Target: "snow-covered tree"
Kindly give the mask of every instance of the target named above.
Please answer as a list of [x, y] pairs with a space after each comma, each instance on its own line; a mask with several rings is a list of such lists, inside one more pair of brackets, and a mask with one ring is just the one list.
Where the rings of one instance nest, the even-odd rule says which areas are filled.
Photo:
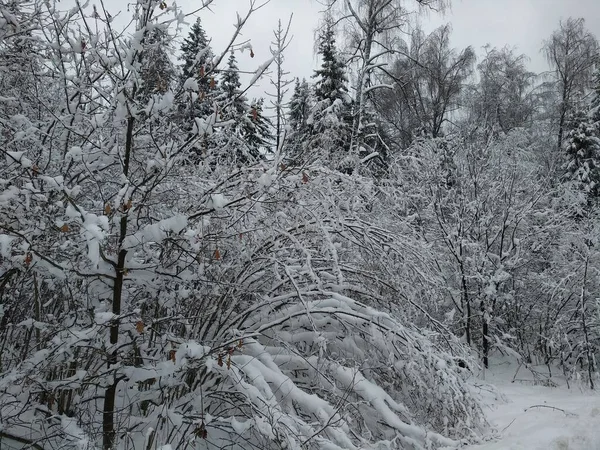
[[206, 116], [211, 112], [216, 83], [213, 61], [214, 55], [208, 38], [199, 18], [198, 17], [181, 45], [181, 52], [180, 59], [183, 63], [181, 68], [180, 85], [188, 92], [182, 98], [181, 112], [186, 118], [198, 116]]
[[567, 156], [566, 172], [566, 177], [577, 185], [579, 189], [585, 192], [587, 203], [591, 205], [596, 203], [600, 193], [600, 123], [594, 122], [589, 113], [578, 109], [571, 117], [566, 126], [569, 130], [566, 139], [565, 144]]

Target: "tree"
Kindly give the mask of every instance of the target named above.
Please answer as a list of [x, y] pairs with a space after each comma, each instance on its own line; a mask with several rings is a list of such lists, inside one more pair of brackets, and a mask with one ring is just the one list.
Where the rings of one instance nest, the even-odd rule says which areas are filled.
[[479, 82], [469, 94], [469, 107], [470, 121], [476, 126], [482, 126], [486, 133], [493, 134], [499, 132], [506, 134], [516, 128], [530, 126], [535, 108], [533, 84], [537, 75], [527, 70], [525, 63], [527, 59], [525, 55], [516, 55], [512, 49], [505, 47], [501, 49], [492, 49], [486, 48], [486, 56], [478, 66], [479, 76]]
[[558, 28], [544, 44], [543, 50], [553, 70], [558, 98], [556, 123], [557, 129], [557, 149], [562, 148], [566, 122], [570, 113], [576, 109], [585, 92], [590, 86], [592, 73], [598, 60], [598, 41], [585, 27], [585, 22], [583, 18], [577, 19], [570, 18], [565, 22], [561, 22]]
[[585, 194], [587, 206], [595, 205], [600, 195], [600, 123], [594, 122], [587, 112], [579, 110], [574, 113], [566, 125], [568, 132], [566, 140], [566, 151], [567, 155], [566, 174], [566, 178], [576, 184]]
[[351, 133], [351, 99], [347, 92], [347, 79], [336, 48], [334, 23], [331, 17], [327, 15], [323, 28], [319, 34], [319, 41], [318, 54], [321, 60], [321, 67], [316, 69], [313, 75], [315, 79], [314, 90], [314, 97], [315, 103], [311, 111], [312, 133], [311, 139], [307, 148], [308, 152], [304, 157], [319, 158], [331, 166], [349, 166], [344, 168], [352, 170], [352, 164], [348, 165], [349, 150]]
[[147, 48], [141, 55], [141, 67], [140, 72], [141, 82], [137, 94], [141, 102], [147, 102], [154, 96], [162, 96], [171, 89], [171, 85], [175, 82], [176, 74], [175, 66], [169, 57], [171, 44], [171, 40], [168, 35], [168, 31], [161, 26], [152, 24], [148, 28], [147, 36], [145, 37]]
[[275, 142], [275, 138], [273, 134], [274, 127], [269, 118], [264, 115], [264, 98], [257, 99], [259, 100], [254, 99], [250, 105], [250, 111], [244, 123], [242, 132], [245, 141], [251, 149], [252, 154], [270, 153]]
[[[365, 116], [369, 108], [374, 90], [379, 87], [386, 88], [385, 86], [378, 86], [373, 84], [374, 76], [381, 67], [380, 60], [394, 53], [396, 40], [395, 31], [399, 29], [405, 21], [407, 12], [399, 0], [332, 0], [331, 5], [340, 5], [343, 12], [342, 18], [348, 25], [347, 31], [352, 42], [350, 50], [351, 58], [349, 63], [356, 63], [358, 67], [355, 86], [354, 107], [351, 146], [351, 156], [355, 159], [355, 163], [359, 163], [359, 154], [368, 154], [372, 152], [363, 146], [362, 137], [373, 134], [364, 132], [364, 128], [370, 125]], [[438, 6], [442, 7], [445, 2], [441, 0], [416, 0], [417, 5], [434, 8]]]
[[287, 159], [295, 164], [301, 162], [303, 153], [310, 135], [312, 122], [311, 113], [314, 102], [312, 91], [307, 81], [304, 78], [301, 83], [297, 77], [294, 88], [289, 104], [288, 123], [289, 134], [286, 135], [285, 146], [285, 153]]
[[469, 47], [460, 51], [450, 48], [450, 26], [446, 25], [437, 29], [426, 37], [421, 29], [416, 29], [411, 35], [410, 45], [406, 45], [399, 51], [402, 55], [397, 58], [392, 69], [383, 77], [383, 81], [392, 84], [392, 89], [380, 90], [375, 96], [376, 109], [385, 119], [391, 132], [401, 148], [407, 148], [416, 136], [424, 133], [435, 138], [442, 134], [442, 129], [450, 114], [458, 109], [460, 96], [467, 78], [471, 75], [475, 56], [473, 50]]
[[320, 68], [316, 69], [312, 76], [315, 80], [314, 88], [315, 90], [315, 98], [317, 102], [327, 101], [331, 104], [338, 100], [346, 103], [348, 100], [347, 87], [348, 79], [345, 72], [345, 65], [341, 60], [336, 47], [336, 43], [334, 22], [332, 16], [326, 16], [324, 25], [319, 33], [318, 42], [318, 52], [321, 62]]
[[209, 114], [212, 106], [212, 93], [215, 92], [215, 76], [213, 63], [214, 55], [210, 46], [210, 42], [201, 24], [200, 18], [197, 18], [190, 30], [188, 35], [181, 45], [181, 54], [180, 59], [183, 63], [181, 68], [180, 87], [186, 87], [186, 82], [191, 83], [195, 89], [187, 89], [188, 94], [183, 97], [184, 106], [182, 105], [184, 115], [199, 116], [205, 116]]
[[274, 62], [276, 69], [275, 80], [271, 79], [270, 82], [275, 89], [275, 94], [269, 94], [274, 100], [271, 101], [271, 105], [275, 110], [275, 141], [276, 151], [280, 150], [282, 135], [285, 126], [284, 99], [288, 91], [288, 86], [293, 82], [285, 78], [290, 73], [285, 71], [283, 67], [284, 59], [284, 53], [293, 38], [288, 36], [293, 15], [290, 18], [288, 24], [284, 31], [281, 20], [278, 21], [278, 27], [274, 32], [275, 39], [272, 43], [271, 52], [275, 58]]

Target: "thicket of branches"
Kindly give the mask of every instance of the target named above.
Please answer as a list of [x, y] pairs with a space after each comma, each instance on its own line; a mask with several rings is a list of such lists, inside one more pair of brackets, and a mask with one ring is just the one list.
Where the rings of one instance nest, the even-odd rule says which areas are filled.
[[[241, 78], [237, 60], [255, 51], [240, 35], [248, 19], [263, 6], [254, 0], [238, 18], [229, 46], [213, 49], [199, 19], [210, 0], [191, 13], [161, 0], [141, 0], [130, 7], [131, 23], [122, 31], [106, 7], [77, 4], [68, 11], [53, 3], [29, 0], [0, 5], [0, 378], [0, 420], [3, 432], [48, 448], [236, 448], [421, 449], [454, 446], [479, 436], [487, 426], [465, 380], [496, 353], [511, 354], [527, 365], [542, 364], [595, 387], [600, 340], [598, 225], [599, 79], [568, 72], [597, 63], [597, 44], [580, 21], [566, 21], [545, 45], [556, 76], [541, 83], [526, 67], [525, 58], [505, 49], [490, 49], [478, 66], [480, 83], [469, 83], [475, 64], [473, 49], [452, 50], [449, 25], [427, 36], [418, 30], [403, 44], [398, 36], [407, 16], [400, 2], [385, 0], [332, 1], [325, 14], [314, 86], [298, 79], [286, 111], [282, 102], [289, 82], [284, 66], [289, 33], [279, 24], [269, 60], [255, 63], [252, 80]], [[247, 100], [248, 88], [274, 64], [274, 126], [260, 99]], [[353, 30], [346, 46], [336, 44], [340, 23]], [[178, 62], [170, 54], [184, 38]], [[562, 45], [576, 35], [580, 46]], [[427, 1], [422, 6], [437, 8], [441, 2]]]

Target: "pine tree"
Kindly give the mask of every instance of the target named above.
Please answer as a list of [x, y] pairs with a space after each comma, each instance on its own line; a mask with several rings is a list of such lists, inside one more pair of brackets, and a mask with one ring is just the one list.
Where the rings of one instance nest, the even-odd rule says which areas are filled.
[[568, 124], [570, 130], [567, 137], [566, 144], [567, 157], [566, 178], [578, 184], [579, 188], [583, 190], [586, 194], [589, 206], [596, 202], [600, 195], [600, 132], [598, 122], [594, 122], [588, 113], [579, 109], [572, 116]]
[[220, 86], [220, 94], [218, 99], [222, 109], [224, 110], [224, 118], [231, 120], [235, 120], [239, 125], [241, 118], [249, 112], [249, 106], [246, 99], [241, 90], [241, 84], [239, 74], [239, 70], [234, 52], [231, 51], [227, 64], [227, 68], [223, 71]]
[[169, 43], [170, 39], [166, 30], [159, 27], [155, 27], [149, 30], [145, 38], [147, 45], [147, 49], [142, 58], [140, 74], [142, 81], [137, 97], [143, 103], [147, 103], [153, 95], [166, 93], [175, 79], [176, 73], [175, 67], [169, 56]]
[[243, 136], [247, 145], [250, 149], [251, 154], [256, 157], [263, 151], [271, 151], [275, 139], [273, 135], [273, 125], [269, 119], [264, 114], [264, 99], [253, 100], [251, 104], [250, 113], [247, 115], [243, 124]]
[[592, 107], [592, 119], [596, 122], [600, 122], [600, 68], [594, 73], [594, 79], [593, 88], [594, 90], [591, 107]]
[[347, 92], [347, 78], [344, 72], [344, 67], [338, 57], [335, 41], [335, 33], [334, 24], [331, 18], [326, 17], [324, 27], [319, 36], [319, 46], [318, 53], [322, 62], [320, 69], [316, 70], [312, 77], [316, 79], [314, 91], [316, 104], [312, 111], [313, 135], [309, 145], [309, 152], [306, 156], [312, 158], [318, 158], [330, 166], [347, 172], [352, 164], [348, 162], [348, 152], [350, 147], [352, 118], [351, 113], [351, 102]]
[[313, 78], [315, 78], [315, 93], [317, 101], [328, 100], [333, 102], [339, 99], [343, 101], [347, 100], [347, 86], [348, 80], [344, 68], [344, 64], [340, 61], [336, 47], [334, 23], [330, 17], [327, 17], [324, 27], [319, 36], [319, 46], [318, 53], [321, 58], [321, 68], [314, 71]]
[[[180, 84], [185, 87], [192, 87], [183, 99], [183, 103], [180, 107], [180, 111], [185, 118], [189, 119], [190, 117], [202, 117], [208, 115], [211, 111], [213, 93], [215, 92], [216, 83], [213, 71], [212, 62], [214, 56], [208, 39], [199, 19], [198, 18], [191, 28], [187, 38], [183, 42], [181, 46], [181, 60], [183, 63], [181, 71]], [[190, 79], [193, 81], [190, 85], [186, 85], [186, 81]]]
[[305, 78], [301, 81], [297, 78], [296, 79], [294, 90], [288, 106], [289, 110], [288, 119], [289, 133], [286, 139], [285, 146], [285, 151], [287, 156], [290, 161], [295, 162], [299, 161], [308, 138], [311, 132], [311, 125], [309, 125], [309, 120], [313, 104], [311, 89]]
[[311, 98], [310, 87], [304, 78], [301, 83], [297, 77], [296, 80], [294, 90], [289, 105], [289, 125], [292, 131], [294, 132], [306, 129], [309, 116], [310, 116], [311, 104]]

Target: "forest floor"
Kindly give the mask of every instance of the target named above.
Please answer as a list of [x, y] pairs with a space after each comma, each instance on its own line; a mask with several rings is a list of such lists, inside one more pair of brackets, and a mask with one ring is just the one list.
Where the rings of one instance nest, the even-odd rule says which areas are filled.
[[487, 442], [467, 447], [467, 450], [600, 450], [600, 392], [591, 390], [580, 383], [570, 383], [570, 389], [564, 379], [552, 379], [557, 387], [549, 387], [535, 383], [531, 372], [522, 366], [517, 373], [517, 365], [504, 362], [494, 362], [489, 369], [473, 383], [474, 389], [482, 398], [485, 412], [494, 431]]

